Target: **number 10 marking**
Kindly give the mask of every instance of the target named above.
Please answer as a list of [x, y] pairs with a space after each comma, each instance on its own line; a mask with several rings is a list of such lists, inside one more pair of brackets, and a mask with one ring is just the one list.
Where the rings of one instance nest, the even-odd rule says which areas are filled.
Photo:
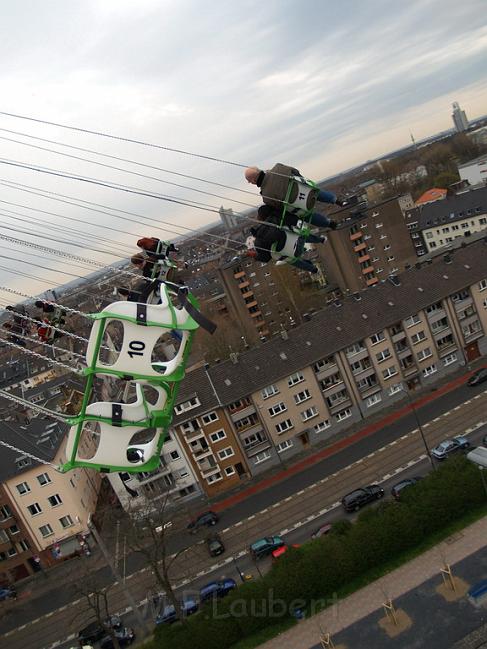
[[132, 358], [135, 356], [141, 356], [143, 355], [143, 351], [145, 348], [145, 342], [135, 340], [130, 342], [128, 346], [130, 351], [128, 351], [128, 355]]

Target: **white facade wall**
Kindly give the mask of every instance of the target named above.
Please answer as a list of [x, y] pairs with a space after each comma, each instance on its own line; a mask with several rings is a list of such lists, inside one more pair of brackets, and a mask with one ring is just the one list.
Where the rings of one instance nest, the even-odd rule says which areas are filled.
[[487, 156], [478, 159], [469, 164], [466, 164], [458, 168], [459, 175], [462, 180], [467, 180], [472, 185], [478, 185], [483, 183], [487, 183]]

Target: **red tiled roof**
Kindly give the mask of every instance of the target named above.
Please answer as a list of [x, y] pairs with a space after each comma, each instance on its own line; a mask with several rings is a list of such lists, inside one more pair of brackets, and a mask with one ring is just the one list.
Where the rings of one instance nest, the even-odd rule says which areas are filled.
[[446, 189], [438, 188], [431, 188], [425, 192], [416, 200], [415, 204], [418, 205], [446, 198], [447, 191]]

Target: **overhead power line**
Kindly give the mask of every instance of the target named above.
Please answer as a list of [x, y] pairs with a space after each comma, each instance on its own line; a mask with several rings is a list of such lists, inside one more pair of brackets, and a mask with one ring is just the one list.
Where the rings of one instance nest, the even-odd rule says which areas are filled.
[[210, 156], [187, 151], [166, 146], [147, 142], [140, 140], [109, 134], [101, 131], [97, 131], [79, 127], [64, 124], [60, 123], [8, 112], [4, 111], [0, 111], [0, 115], [2, 115], [14, 118], [47, 125], [82, 133], [94, 135], [114, 140], [126, 142], [166, 151], [199, 158], [221, 163], [239, 167], [246, 168], [248, 165]]

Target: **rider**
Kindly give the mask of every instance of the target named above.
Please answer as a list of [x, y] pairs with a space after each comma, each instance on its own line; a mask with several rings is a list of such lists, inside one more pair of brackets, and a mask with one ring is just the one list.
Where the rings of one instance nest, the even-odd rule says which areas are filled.
[[[259, 187], [263, 202], [267, 205], [281, 210], [288, 194], [290, 178], [297, 177], [306, 183], [298, 169], [277, 162], [270, 170], [264, 171], [255, 166], [249, 167], [245, 170], [244, 174], [248, 183], [253, 184]], [[310, 192], [310, 210], [316, 201], [343, 206], [348, 205], [347, 201], [338, 198], [334, 193], [316, 188]], [[336, 229], [337, 222], [322, 214], [313, 211], [308, 220], [310, 224], [320, 227]], [[288, 198], [290, 203], [295, 202], [300, 186], [295, 182], [292, 187]]]

